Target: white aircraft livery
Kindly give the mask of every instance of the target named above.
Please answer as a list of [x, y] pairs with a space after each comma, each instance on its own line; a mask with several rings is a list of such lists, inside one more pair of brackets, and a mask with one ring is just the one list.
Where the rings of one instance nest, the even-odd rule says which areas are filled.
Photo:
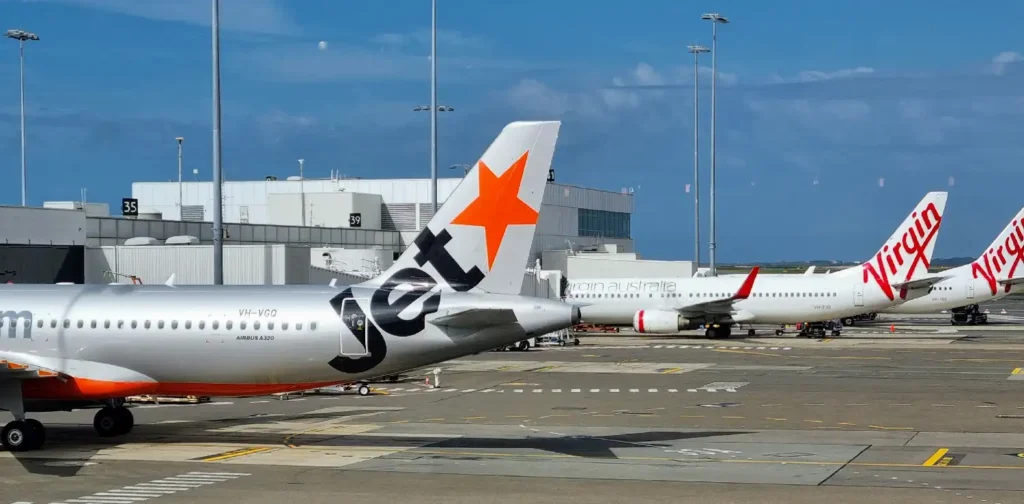
[[872, 259], [856, 267], [826, 275], [757, 275], [756, 267], [745, 279], [740, 274], [712, 277], [629, 279], [578, 279], [569, 281], [566, 299], [580, 306], [582, 320], [587, 323], [625, 326], [631, 324], [636, 331], [643, 333], [672, 333], [704, 325], [708, 338], [729, 337], [733, 324], [788, 323], [826, 320], [881, 310], [928, 294], [928, 288], [943, 279], [927, 276], [947, 197], [947, 192], [930, 192], [923, 198]]
[[348, 286], [0, 285], [0, 408], [15, 416], [2, 430], [2, 446], [12, 451], [39, 449], [46, 435], [42, 424], [24, 413], [104, 406], [95, 414], [94, 429], [102, 436], [124, 435], [133, 428], [133, 417], [123, 398], [141, 394], [217, 396], [259, 395], [358, 382], [360, 395], [369, 392], [366, 381], [510, 344], [534, 336], [566, 328], [579, 321], [578, 309], [557, 299], [528, 298], [519, 295], [561, 122], [546, 122], [515, 122], [507, 125], [406, 251], [380, 277]]
[[885, 313], [898, 313], [909, 314], [930, 313], [1001, 298], [1020, 288], [1020, 284], [1024, 284], [1024, 207], [1013, 218], [980, 257], [971, 263], [944, 271], [940, 274], [944, 279], [933, 286], [929, 294], [881, 311]]

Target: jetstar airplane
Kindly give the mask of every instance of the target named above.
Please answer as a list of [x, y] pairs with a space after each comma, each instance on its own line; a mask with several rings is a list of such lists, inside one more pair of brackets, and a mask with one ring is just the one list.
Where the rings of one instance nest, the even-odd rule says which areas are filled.
[[217, 396], [261, 395], [358, 382], [360, 395], [369, 392], [366, 381], [502, 346], [571, 326], [579, 321], [578, 308], [558, 300], [519, 296], [560, 124], [556, 122], [515, 122], [507, 125], [417, 238], [391, 267], [379, 277], [350, 286], [280, 286], [0, 285], [0, 409], [12, 412], [15, 420], [2, 429], [2, 443], [9, 451], [41, 448], [46, 433], [40, 421], [25, 418], [25, 413], [103, 406], [95, 415], [94, 428], [102, 436], [126, 435], [133, 427], [133, 417], [123, 398], [141, 394]]
[[1001, 298], [1016, 290], [1020, 284], [1024, 283], [1024, 207], [1013, 218], [980, 257], [971, 263], [941, 272], [944, 279], [933, 286], [927, 295], [881, 311], [884, 313], [921, 314], [944, 310]]
[[931, 192], [924, 197], [872, 259], [856, 267], [826, 275], [759, 275], [754, 283], [756, 268], [743, 280], [740, 275], [707, 277], [644, 279], [634, 278], [582, 279], [570, 280], [567, 291], [567, 300], [580, 306], [582, 320], [587, 323], [626, 326], [631, 324], [636, 331], [643, 333], [671, 333], [704, 326], [708, 338], [729, 337], [732, 325], [763, 323], [779, 324], [832, 319], [880, 310], [927, 294], [930, 287], [943, 279], [927, 275], [947, 198], [947, 192]]

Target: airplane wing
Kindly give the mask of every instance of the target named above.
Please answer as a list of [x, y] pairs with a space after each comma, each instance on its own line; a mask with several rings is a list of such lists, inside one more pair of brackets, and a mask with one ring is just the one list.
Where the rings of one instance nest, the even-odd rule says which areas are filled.
[[1002, 280], [999, 280], [998, 283], [1002, 285], [1015, 285], [1019, 284], [1024, 283], [1024, 277], [1017, 277], [1019, 278], [1014, 278]]
[[723, 298], [686, 305], [678, 309], [680, 313], [689, 318], [703, 315], [714, 314], [733, 314], [735, 302], [742, 300], [747, 299], [751, 293], [754, 282], [759, 271], [759, 267], [755, 266], [748, 275], [741, 286], [735, 294], [727, 298]]
[[9, 359], [4, 352], [0, 352], [0, 381], [7, 379], [24, 379], [47, 378], [62, 377], [61, 373], [50, 369], [26, 363], [18, 362], [13, 359]]
[[518, 322], [513, 310], [504, 308], [471, 308], [439, 314], [428, 321], [435, 326], [471, 328], [513, 324]]

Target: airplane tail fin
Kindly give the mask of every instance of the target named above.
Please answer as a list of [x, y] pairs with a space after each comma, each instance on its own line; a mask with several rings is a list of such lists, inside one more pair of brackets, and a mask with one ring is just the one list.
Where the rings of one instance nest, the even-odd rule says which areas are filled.
[[872, 258], [864, 263], [858, 268], [848, 268], [833, 275], [851, 275], [863, 271], [863, 274], [878, 277], [876, 281], [891, 285], [924, 278], [928, 273], [935, 246], [935, 240], [940, 228], [948, 194], [942, 190], [927, 193]]
[[1024, 225], [1024, 208], [1022, 208], [1011, 220], [979, 258], [972, 263], [972, 273], [975, 278], [982, 278], [988, 282], [993, 295], [997, 292], [996, 283], [1002, 284], [1008, 293], [1011, 285], [1024, 282]]
[[437, 284], [441, 291], [467, 291], [474, 290], [502, 294], [519, 294], [534, 239], [536, 226], [560, 127], [560, 120], [508, 123], [416, 238], [388, 270], [365, 284], [388, 284], [394, 287], [405, 284], [424, 289], [429, 284]]

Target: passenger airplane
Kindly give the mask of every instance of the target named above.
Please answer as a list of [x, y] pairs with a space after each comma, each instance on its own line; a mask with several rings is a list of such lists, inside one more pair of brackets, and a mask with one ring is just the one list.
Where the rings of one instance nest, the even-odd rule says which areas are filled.
[[360, 395], [368, 393], [366, 381], [502, 346], [574, 325], [579, 319], [578, 309], [558, 299], [522, 298], [519, 294], [561, 122], [515, 122], [507, 125], [407, 250], [380, 277], [349, 286], [280, 286], [0, 285], [0, 409], [12, 412], [15, 420], [2, 429], [2, 445], [10, 451], [40, 449], [46, 434], [40, 421], [25, 418], [25, 412], [67, 410], [102, 404], [93, 422], [101, 436], [125, 435], [133, 428], [133, 417], [122, 398], [140, 394], [220, 396], [260, 395], [358, 382]]
[[933, 286], [929, 294], [896, 306], [881, 310], [882, 313], [921, 314], [944, 310], [1001, 298], [1015, 290], [1014, 286], [1024, 283], [1024, 207], [1013, 218], [980, 257], [972, 263], [941, 272], [945, 279]]
[[756, 270], [744, 279], [736, 276], [641, 279], [570, 279], [566, 300], [580, 306], [582, 322], [626, 326], [631, 324], [640, 333], [672, 333], [705, 325], [708, 338], [729, 337], [733, 324], [784, 323], [824, 320], [879, 310], [928, 294], [928, 288], [944, 278], [927, 275], [947, 198], [947, 192], [931, 192], [924, 197], [872, 259], [856, 267], [826, 275], [761, 275], [754, 281]]

